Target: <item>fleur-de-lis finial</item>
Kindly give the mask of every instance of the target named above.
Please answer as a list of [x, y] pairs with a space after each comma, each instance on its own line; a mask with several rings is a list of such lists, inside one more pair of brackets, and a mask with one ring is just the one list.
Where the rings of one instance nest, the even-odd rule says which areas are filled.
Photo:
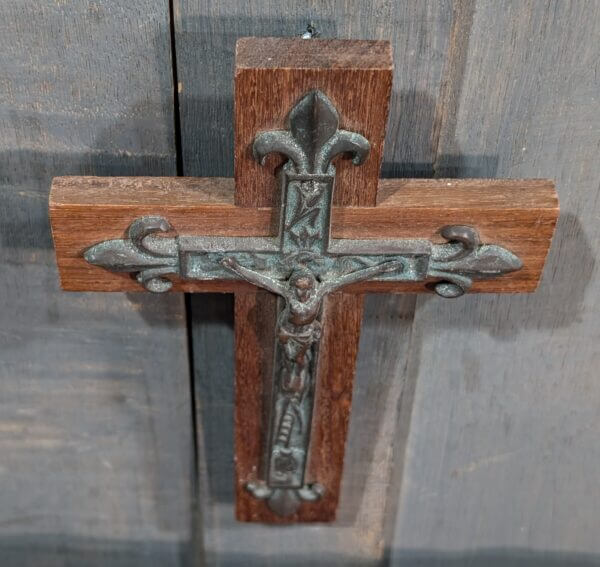
[[287, 155], [297, 174], [328, 174], [332, 159], [342, 153], [352, 153], [354, 165], [360, 165], [366, 158], [370, 149], [369, 141], [358, 133], [338, 129], [339, 117], [336, 109], [327, 96], [319, 90], [312, 90], [303, 96], [293, 108], [288, 116], [289, 130], [281, 130], [264, 132], [257, 135], [253, 144], [253, 155], [259, 162], [264, 163], [265, 157], [270, 153], [276, 152]]
[[443, 237], [448, 240], [450, 244], [434, 245], [428, 269], [428, 276], [441, 279], [434, 287], [435, 292], [442, 297], [453, 298], [463, 295], [471, 286], [474, 279], [485, 279], [490, 278], [521, 269], [523, 265], [522, 261], [510, 251], [500, 246], [494, 245], [481, 244], [478, 232], [472, 227], [461, 225], [444, 226], [440, 232]]
[[128, 239], [118, 239], [101, 242], [87, 249], [83, 255], [87, 262], [118, 272], [137, 272], [136, 279], [149, 291], [158, 293], [168, 291], [172, 286], [172, 282], [161, 276], [179, 273], [179, 255], [175, 238], [162, 238], [153, 236], [161, 232], [169, 232], [172, 228], [167, 220], [160, 216], [147, 216], [138, 218], [128, 227]]

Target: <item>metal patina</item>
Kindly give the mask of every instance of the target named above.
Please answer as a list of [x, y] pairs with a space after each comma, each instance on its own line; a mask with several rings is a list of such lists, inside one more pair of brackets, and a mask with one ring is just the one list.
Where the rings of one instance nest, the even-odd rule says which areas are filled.
[[339, 116], [332, 102], [321, 92], [316, 90], [305, 94], [289, 113], [289, 129], [259, 133], [253, 142], [254, 157], [261, 162], [271, 152], [283, 153], [288, 159], [279, 173], [282, 193], [279, 233], [277, 237], [248, 238], [242, 237], [164, 236], [159, 233], [173, 231], [167, 219], [159, 216], [143, 216], [129, 225], [128, 238], [105, 241], [91, 247], [83, 254], [89, 263], [114, 271], [135, 273], [138, 281], [150, 292], [165, 292], [173, 286], [165, 275], [175, 274], [184, 279], [206, 280], [242, 279], [280, 296], [280, 312], [277, 320], [272, 402], [268, 442], [265, 453], [264, 480], [247, 484], [247, 488], [256, 498], [265, 499], [272, 510], [283, 517], [294, 514], [302, 501], [313, 501], [320, 498], [326, 488], [305, 479], [320, 338], [323, 301], [326, 295], [349, 284], [372, 279], [411, 282], [433, 279], [435, 292], [442, 297], [458, 297], [468, 290], [474, 279], [492, 278], [522, 268], [522, 261], [511, 252], [499, 246], [481, 243], [476, 229], [468, 226], [446, 226], [440, 231], [447, 244], [435, 244], [423, 239], [373, 240], [343, 240], [330, 238], [330, 219], [335, 176], [333, 157], [350, 153], [356, 166], [367, 158], [370, 147], [368, 140], [356, 133], [338, 129]]

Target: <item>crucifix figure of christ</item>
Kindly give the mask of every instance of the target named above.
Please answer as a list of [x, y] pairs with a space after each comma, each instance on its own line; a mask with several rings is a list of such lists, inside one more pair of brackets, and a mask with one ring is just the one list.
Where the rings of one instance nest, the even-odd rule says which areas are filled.
[[[401, 206], [362, 206], [364, 193], [376, 195], [391, 76], [390, 46], [384, 42], [248, 39], [239, 42], [236, 81], [236, 204], [229, 203], [224, 193], [229, 180], [59, 178], [54, 181], [51, 202], [52, 222], [62, 283], [66, 289], [126, 290], [138, 285], [151, 292], [220, 290], [236, 292], [236, 436], [239, 519], [274, 522], [333, 520], [337, 503], [350, 401], [332, 390], [351, 386], [360, 322], [361, 294], [370, 291], [433, 291], [444, 298], [456, 298], [480, 284], [480, 291], [530, 291], [536, 287], [559, 209], [551, 181], [405, 181], [387, 196], [400, 203], [404, 193], [417, 204], [409, 213]], [[125, 237], [102, 238], [100, 225], [86, 232], [87, 242], [74, 242], [73, 232], [112, 204], [112, 224], [129, 224]], [[262, 119], [266, 126], [272, 101], [292, 97], [283, 120], [278, 119], [270, 129], [246, 123]], [[353, 129], [345, 127], [344, 114], [337, 108], [348, 98], [354, 99]], [[344, 190], [343, 182], [354, 188], [354, 195]], [[261, 164], [269, 177], [261, 179]]]

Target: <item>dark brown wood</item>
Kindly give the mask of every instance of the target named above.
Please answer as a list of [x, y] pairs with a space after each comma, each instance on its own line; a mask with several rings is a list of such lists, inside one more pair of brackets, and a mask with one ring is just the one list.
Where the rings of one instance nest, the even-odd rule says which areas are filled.
[[311, 451], [307, 469], [307, 480], [318, 480], [327, 490], [320, 501], [304, 508], [305, 520], [324, 521], [332, 521], [336, 518], [352, 399], [352, 393], [364, 303], [362, 294], [339, 293], [326, 298], [323, 315], [324, 331], [319, 356], [318, 378], [315, 395], [316, 400], [311, 437]]
[[[478, 228], [484, 242], [497, 243], [514, 251], [524, 262], [523, 269], [496, 279], [474, 283], [471, 292], [513, 293], [534, 291], [539, 282], [558, 214], [558, 203], [553, 183], [548, 180], [476, 180], [387, 179], [380, 181], [377, 207], [334, 207], [332, 218], [332, 233], [335, 238], [403, 238], [420, 237], [440, 241], [439, 229], [448, 223], [469, 224]], [[54, 179], [50, 200], [50, 209], [57, 260], [63, 289], [77, 291], [140, 291], [139, 285], [128, 274], [116, 274], [86, 263], [82, 256], [83, 250], [99, 241], [123, 237], [129, 222], [144, 214], [160, 214], [166, 216], [179, 233], [233, 236], [262, 236], [276, 233], [274, 211], [268, 207], [256, 208], [234, 206], [234, 181], [226, 178], [119, 178], [63, 177]], [[243, 282], [175, 282], [174, 291], [250, 291], [253, 287]], [[398, 293], [428, 292], [423, 284], [368, 282], [349, 287], [348, 291]]]
[[284, 38], [241, 38], [236, 45], [235, 98], [235, 155], [236, 205], [252, 207], [272, 206], [278, 191], [274, 171], [282, 162], [282, 157], [270, 156], [265, 167], [260, 165], [252, 158], [251, 145], [256, 133], [260, 131], [285, 128], [285, 120], [289, 111], [305, 92], [317, 88], [324, 92], [332, 101], [340, 114], [340, 127], [361, 133], [369, 140], [371, 147], [370, 155], [363, 165], [357, 168], [347, 160], [338, 160], [337, 165], [335, 203], [340, 205], [371, 206], [375, 204], [392, 80], [393, 63], [390, 43], [385, 41], [325, 40], [307, 40]]
[[236, 513], [239, 519], [247, 521], [266, 521], [277, 522], [278, 518], [261, 502], [259, 506], [245, 488], [246, 481], [262, 479], [262, 458], [268, 429], [268, 414], [270, 381], [273, 359], [273, 350], [275, 342], [275, 322], [277, 313], [277, 299], [267, 292], [255, 292], [235, 294], [235, 324], [235, 429]]

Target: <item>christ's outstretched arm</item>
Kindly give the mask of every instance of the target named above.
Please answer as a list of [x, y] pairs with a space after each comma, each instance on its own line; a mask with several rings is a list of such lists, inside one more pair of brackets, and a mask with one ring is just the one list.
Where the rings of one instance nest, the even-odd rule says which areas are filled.
[[233, 257], [226, 257], [221, 261], [221, 265], [252, 284], [277, 294], [285, 297], [288, 289], [280, 281], [253, 270], [240, 265]]
[[400, 261], [392, 260], [367, 268], [360, 269], [340, 277], [333, 281], [324, 283], [319, 291], [323, 294], [329, 293], [343, 286], [367, 280], [373, 277], [383, 273], [396, 271], [402, 269], [402, 262]]

